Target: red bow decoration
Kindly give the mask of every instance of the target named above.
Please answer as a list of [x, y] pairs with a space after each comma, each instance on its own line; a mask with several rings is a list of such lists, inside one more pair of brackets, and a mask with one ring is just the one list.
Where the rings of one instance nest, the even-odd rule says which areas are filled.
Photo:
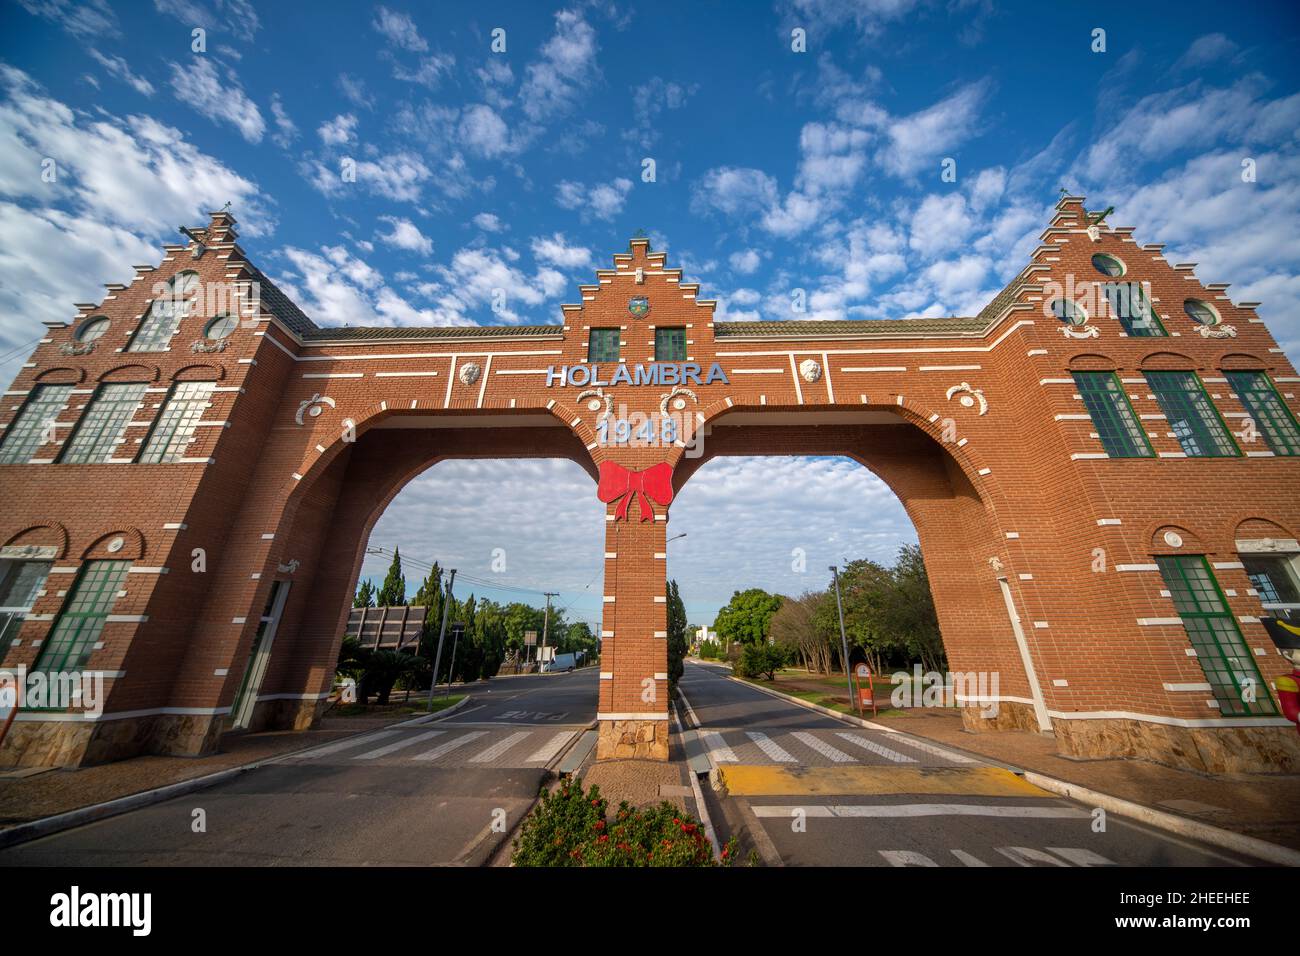
[[650, 499], [666, 507], [673, 499], [672, 482], [672, 468], [667, 462], [662, 462], [642, 471], [632, 471], [612, 461], [607, 460], [600, 463], [598, 492], [598, 499], [607, 504], [622, 499], [616, 512], [615, 520], [625, 519], [633, 497], [639, 497], [641, 521], [652, 520], [653, 512]]

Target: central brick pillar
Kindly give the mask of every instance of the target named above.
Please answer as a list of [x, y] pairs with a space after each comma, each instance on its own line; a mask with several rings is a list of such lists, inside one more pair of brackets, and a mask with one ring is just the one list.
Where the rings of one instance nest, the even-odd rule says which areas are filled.
[[632, 758], [668, 760], [668, 704], [666, 570], [666, 513], [641, 521], [640, 503], [633, 502], [623, 520], [617, 520], [615, 503], [607, 507], [605, 541], [605, 577], [602, 628], [602, 648], [598, 716], [599, 730], [597, 760]]

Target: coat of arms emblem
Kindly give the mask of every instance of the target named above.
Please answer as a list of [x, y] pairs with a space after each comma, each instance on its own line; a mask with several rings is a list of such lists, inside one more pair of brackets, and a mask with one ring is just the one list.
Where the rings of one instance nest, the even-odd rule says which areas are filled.
[[650, 310], [650, 304], [647, 296], [635, 296], [630, 299], [628, 305], [628, 310], [631, 315], [637, 318], [641, 318], [648, 314]]

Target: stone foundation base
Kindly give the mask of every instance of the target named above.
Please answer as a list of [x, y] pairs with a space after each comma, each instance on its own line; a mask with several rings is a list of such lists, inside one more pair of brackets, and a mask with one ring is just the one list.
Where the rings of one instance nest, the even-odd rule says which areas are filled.
[[116, 720], [90, 721], [83, 720], [15, 721], [0, 749], [0, 767], [54, 766], [59, 767], [81, 767], [147, 754], [198, 756], [215, 752], [221, 734], [223, 718], [210, 715], [181, 715], [163, 714]]
[[963, 729], [971, 732], [1012, 731], [1040, 732], [1033, 705], [1016, 702], [999, 701], [996, 705], [996, 713], [989, 714], [989, 707], [967, 706], [962, 708]]
[[667, 761], [669, 756], [669, 722], [666, 717], [662, 720], [601, 720], [599, 724], [596, 756], [596, 760], [607, 760], [637, 758]]
[[249, 732], [256, 732], [272, 730], [290, 730], [299, 731], [311, 729], [318, 725], [327, 703], [326, 699], [279, 699], [261, 701], [256, 704], [250, 721]]
[[1300, 773], [1300, 735], [1294, 726], [1189, 728], [1128, 719], [1067, 720], [1052, 719], [1058, 750], [1064, 756], [1088, 759], [1135, 757], [1176, 768], [1208, 773]]

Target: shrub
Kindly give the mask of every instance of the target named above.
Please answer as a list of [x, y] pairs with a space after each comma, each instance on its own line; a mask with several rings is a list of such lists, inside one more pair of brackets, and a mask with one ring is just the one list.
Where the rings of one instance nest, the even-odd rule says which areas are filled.
[[554, 792], [543, 793], [541, 803], [528, 817], [514, 846], [513, 863], [518, 866], [705, 867], [729, 864], [735, 853], [734, 840], [723, 852], [723, 863], [718, 865], [700, 823], [667, 801], [648, 809], [634, 809], [623, 801], [611, 820], [608, 815], [608, 804], [595, 784], [586, 792], [579, 781], [567, 780]]
[[752, 678], [763, 677], [769, 680], [775, 680], [775, 671], [785, 665], [787, 657], [786, 650], [781, 646], [766, 643], [745, 645], [736, 669], [739, 676]]

